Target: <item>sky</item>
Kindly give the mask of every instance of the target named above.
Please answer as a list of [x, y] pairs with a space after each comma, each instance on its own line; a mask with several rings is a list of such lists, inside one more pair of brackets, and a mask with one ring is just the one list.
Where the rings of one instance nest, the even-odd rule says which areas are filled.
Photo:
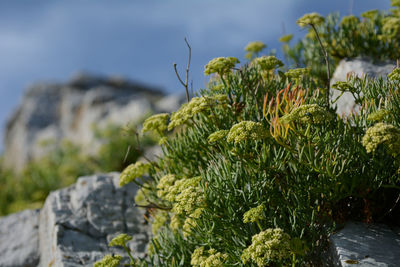
[[65, 82], [78, 72], [83, 71], [103, 76], [116, 75], [156, 87], [168, 93], [183, 93], [184, 90], [177, 79], [172, 66], [175, 61], [183, 76], [187, 59], [187, 48], [184, 40], [186, 36], [192, 48], [191, 78], [195, 89], [203, 88], [207, 77], [203, 75], [204, 66], [211, 58], [222, 56], [234, 56], [244, 60], [244, 48], [249, 41], [261, 40], [268, 45], [268, 49], [280, 49], [278, 38], [284, 34], [294, 33], [296, 39], [300, 38], [306, 33], [296, 25], [296, 20], [305, 13], [317, 12], [323, 15], [333, 12], [338, 12], [342, 15], [347, 15], [351, 12], [357, 15], [371, 9], [387, 10], [390, 6], [390, 0], [245, 0], [69, 0], [0, 0], [0, 129], [1, 133], [8, 118], [16, 108], [28, 86], [36, 82], [43, 81]]

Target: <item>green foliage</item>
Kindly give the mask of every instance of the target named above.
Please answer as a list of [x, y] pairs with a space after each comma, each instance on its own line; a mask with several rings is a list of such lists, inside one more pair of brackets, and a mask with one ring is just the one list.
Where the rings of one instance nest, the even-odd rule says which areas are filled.
[[[120, 127], [110, 125], [103, 130], [96, 129], [96, 140], [101, 143], [99, 150], [96, 154], [91, 156], [83, 154], [80, 147], [67, 141], [62, 142], [58, 148], [50, 150], [48, 154], [42, 158], [28, 163], [21, 173], [14, 173], [3, 168], [0, 161], [0, 215], [4, 215], [22, 210], [28, 208], [40, 208], [50, 191], [58, 189], [69, 185], [75, 182], [78, 177], [99, 172], [121, 171], [131, 162], [135, 162], [142, 153], [138, 148], [137, 139], [134, 134], [135, 130], [128, 132]], [[149, 145], [153, 143], [152, 138], [143, 138], [141, 145]]]
[[[400, 8], [396, 1], [392, 2], [393, 7], [390, 11], [386, 12], [375, 10], [368, 11], [364, 13], [359, 17], [351, 15], [340, 18], [338, 13], [328, 15], [325, 19], [317, 14], [310, 14], [298, 20], [302, 26], [304, 26], [303, 19], [309, 24], [314, 21], [314, 25], [318, 32], [322, 42], [330, 57], [330, 63], [333, 67], [337, 65], [340, 60], [345, 58], [366, 57], [376, 62], [388, 60], [395, 60], [399, 58], [400, 50]], [[306, 66], [311, 68], [313, 74], [320, 78], [324, 85], [326, 81], [326, 68], [320, 47], [314, 31], [310, 26], [305, 37], [295, 44], [291, 46], [286, 42], [283, 43], [283, 48], [286, 58], [292, 67], [301, 67]]]
[[[400, 192], [400, 156], [396, 152], [400, 142], [400, 98], [399, 80], [381, 79], [372, 80], [355, 78], [340, 84], [343, 91], [350, 91], [362, 107], [361, 112], [342, 119], [331, 109], [322, 105], [326, 100], [319, 90], [314, 77], [301, 69], [300, 75], [277, 75], [269, 68], [260, 68], [257, 58], [237, 69], [212, 78], [208, 89], [202, 90], [198, 96], [171, 115], [168, 129], [173, 131], [163, 146], [164, 157], [152, 163], [149, 171], [150, 181], [145, 182], [137, 198], [152, 207], [153, 229], [154, 236], [149, 249], [150, 259], [141, 259], [141, 264], [151, 264], [156, 266], [267, 266], [276, 264], [321, 265], [320, 253], [326, 249], [328, 235], [339, 224], [349, 219], [371, 222], [385, 220], [400, 223], [399, 219], [389, 212]], [[375, 119], [384, 123], [385, 127], [379, 127]], [[367, 140], [373, 142], [371, 150]], [[277, 68], [281, 64], [271, 64]]]

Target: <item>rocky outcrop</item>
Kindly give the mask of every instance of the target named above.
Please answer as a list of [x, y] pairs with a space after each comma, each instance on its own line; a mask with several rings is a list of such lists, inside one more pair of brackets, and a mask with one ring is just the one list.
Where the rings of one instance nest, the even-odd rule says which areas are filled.
[[83, 147], [83, 151], [90, 153], [97, 147], [93, 142], [93, 127], [103, 128], [109, 124], [123, 125], [134, 122], [153, 112], [170, 112], [176, 110], [183, 101], [183, 96], [171, 96], [165, 97], [162, 92], [148, 87], [119, 78], [104, 78], [92, 76], [85, 74], [81, 74], [64, 84], [57, 84], [43, 83], [32, 86], [25, 94], [20, 105], [8, 121], [5, 132], [4, 153], [5, 153], [4, 164], [16, 170], [21, 170], [26, 162], [44, 155], [47, 151], [41, 146], [42, 141], [51, 140], [58, 144], [62, 139], [67, 139]]
[[0, 267], [36, 267], [39, 261], [39, 237], [38, 233], [39, 223], [39, 210], [27, 210], [14, 214], [8, 216], [0, 219]]
[[399, 266], [400, 260], [400, 236], [385, 225], [369, 225], [361, 223], [348, 222], [344, 228], [330, 237], [331, 250], [335, 266], [345, 267], [346, 266]]
[[133, 198], [138, 188], [134, 183], [119, 188], [119, 173], [109, 173], [78, 178], [77, 183], [67, 188], [52, 192], [48, 197], [39, 215], [39, 211], [26, 211], [8, 216], [0, 220], [0, 266], [4, 267], [49, 266], [60, 267], [93, 266], [94, 262], [101, 259], [107, 254], [117, 253], [123, 255], [127, 254], [120, 248], [108, 247], [108, 243], [112, 238], [121, 233], [131, 234], [133, 238], [128, 244], [136, 257], [144, 257], [145, 249], [149, 239], [150, 230], [144, 216], [145, 210], [135, 207]]
[[[371, 78], [386, 77], [396, 66], [394, 62], [373, 63], [367, 59], [358, 58], [347, 60], [345, 59], [341, 60], [335, 71], [331, 80], [331, 86], [338, 81], [346, 81], [347, 75], [352, 73], [359, 77], [363, 77], [366, 75]], [[336, 103], [337, 107], [337, 112], [339, 115], [346, 114], [350, 114], [353, 110], [357, 110], [354, 98], [351, 93], [345, 92], [339, 99]], [[331, 99], [335, 99], [339, 96], [341, 92], [332, 88], [332, 94]]]

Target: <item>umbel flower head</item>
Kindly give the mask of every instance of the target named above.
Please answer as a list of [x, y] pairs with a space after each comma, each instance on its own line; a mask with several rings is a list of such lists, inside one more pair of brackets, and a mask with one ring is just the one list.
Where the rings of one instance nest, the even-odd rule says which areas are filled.
[[383, 144], [393, 156], [397, 156], [400, 152], [400, 129], [390, 124], [382, 123], [378, 123], [373, 126], [367, 129], [366, 133], [362, 139], [362, 144], [366, 149], [368, 153], [374, 152], [380, 144]]
[[229, 130], [220, 130], [218, 131], [217, 131], [209, 135], [208, 140], [209, 143], [213, 143], [221, 140], [226, 137], [227, 133], [228, 135]]
[[162, 114], [157, 114], [150, 117], [145, 120], [143, 124], [142, 133], [148, 132], [151, 131], [162, 136], [167, 128], [167, 123], [169, 118], [169, 114], [167, 113], [160, 113]]
[[313, 124], [317, 124], [332, 120], [333, 119], [333, 115], [324, 108], [316, 104], [308, 104], [300, 106], [294, 109], [288, 114], [280, 118], [280, 121], [285, 124], [287, 124], [294, 121], [300, 121]]
[[[204, 201], [204, 193], [200, 185], [201, 177], [200, 176], [188, 179], [183, 179], [173, 185], [179, 190], [175, 198], [175, 202], [173, 206], [173, 211], [179, 214], [192, 214]], [[174, 188], [171, 189], [175, 192]]]
[[268, 133], [264, 126], [260, 122], [246, 121], [242, 121], [232, 126], [227, 136], [227, 141], [230, 142], [234, 142], [235, 144], [243, 142], [249, 140], [256, 140], [263, 139], [267, 137], [268, 137]]
[[265, 71], [273, 70], [278, 67], [280, 67], [284, 65], [283, 63], [274, 56], [263, 56], [255, 59], [254, 62], [255, 64], [259, 65], [262, 70], [267, 70]]
[[280, 37], [279, 41], [284, 43], [288, 43], [292, 40], [293, 36], [293, 34], [287, 34], [289, 35], [285, 35], [281, 37]]
[[302, 28], [307, 26], [310, 25], [318, 26], [324, 23], [325, 19], [320, 14], [313, 12], [315, 13], [310, 13], [306, 14], [302, 17], [297, 20], [297, 24]]
[[247, 248], [243, 252], [241, 256], [242, 262], [245, 264], [251, 261], [256, 263], [258, 267], [267, 266], [274, 262], [279, 262], [283, 260], [291, 257], [290, 244], [291, 239], [289, 235], [283, 232], [283, 230], [279, 228], [273, 229], [268, 229], [257, 234], [252, 237], [252, 244]]
[[149, 172], [151, 165], [150, 163], [144, 163], [140, 161], [137, 162], [133, 164], [131, 164], [124, 169], [120, 176], [120, 186], [126, 185], [127, 184], [131, 182]]
[[353, 15], [348, 15], [350, 16], [344, 16], [341, 21], [340, 24], [344, 27], [352, 27], [356, 26], [360, 22], [359, 18]]
[[389, 40], [397, 38], [400, 34], [400, 18], [394, 17], [388, 17], [383, 20], [383, 25], [382, 29], [383, 35], [385, 38], [385, 39]]
[[121, 234], [115, 237], [110, 241], [108, 245], [111, 247], [116, 246], [126, 246], [126, 243], [131, 240], [132, 240], [132, 236], [130, 236], [126, 234]]
[[384, 120], [384, 118], [390, 114], [390, 111], [389, 111], [385, 109], [380, 109], [368, 115], [367, 120], [372, 121], [374, 121], [379, 122]]
[[191, 259], [191, 265], [193, 266], [206, 267], [222, 267], [224, 263], [228, 257], [228, 255], [220, 252], [218, 252], [214, 249], [210, 249], [206, 251], [205, 252], [205, 247], [197, 247], [192, 254]]
[[346, 91], [355, 93], [353, 92], [357, 91], [355, 90], [357, 89], [348, 82], [344, 81], [337, 81], [336, 83], [332, 85], [333, 88], [340, 91], [346, 92]]
[[219, 57], [211, 60], [205, 67], [204, 73], [205, 75], [209, 75], [213, 73], [217, 73], [221, 76], [222, 76], [227, 73], [230, 73], [232, 68], [238, 63], [240, 63], [238, 59], [234, 57]]
[[308, 74], [309, 74], [310, 70], [309, 68], [295, 68], [297, 69], [292, 69], [288, 70], [285, 74], [286, 77], [294, 79], [298, 79]]
[[263, 205], [260, 205], [255, 208], [250, 209], [250, 210], [245, 213], [244, 212], [243, 221], [244, 223], [255, 222], [263, 220], [266, 218], [264, 213], [264, 209], [265, 209]]
[[157, 196], [160, 198], [165, 199], [169, 201], [174, 201], [177, 192], [173, 192], [173, 190], [171, 188], [175, 183], [177, 180], [176, 176], [172, 174], [166, 174], [168, 175], [164, 175], [159, 181], [157, 185]]
[[121, 259], [122, 261], [122, 256], [120, 255], [105, 255], [102, 260], [95, 263], [94, 262], [94, 267], [115, 267], [119, 266]]
[[388, 76], [389, 79], [393, 81], [400, 81], [400, 68], [395, 68]]
[[258, 53], [262, 51], [266, 46], [263, 42], [259, 41], [253, 41], [255, 42], [251, 42], [245, 47], [245, 51], [253, 53]]
[[362, 13], [361, 16], [361, 17], [366, 18], [372, 20], [376, 19], [375, 18], [379, 13], [380, 12], [376, 9], [372, 10], [370, 10]]
[[188, 120], [192, 118], [197, 114], [202, 112], [216, 105], [224, 105], [228, 103], [227, 95], [221, 94], [217, 94], [219, 95], [210, 96], [196, 97], [192, 98], [190, 102], [182, 105], [179, 110], [178, 110], [172, 114], [170, 122], [168, 126], [168, 130], [171, 130], [176, 127], [185, 124]]
[[391, 0], [391, 6], [396, 7], [400, 7], [400, 0]]

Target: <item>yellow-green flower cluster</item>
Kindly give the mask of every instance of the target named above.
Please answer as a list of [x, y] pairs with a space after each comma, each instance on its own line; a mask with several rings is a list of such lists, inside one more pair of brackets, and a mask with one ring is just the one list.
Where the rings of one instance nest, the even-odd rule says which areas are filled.
[[227, 73], [230, 73], [232, 68], [238, 63], [240, 63], [238, 59], [234, 57], [219, 57], [211, 60], [205, 67], [204, 73], [205, 75], [209, 75], [213, 73], [217, 73], [221, 76], [222, 76]]
[[356, 26], [360, 22], [359, 18], [353, 15], [348, 15], [350, 16], [344, 16], [341, 21], [340, 24], [345, 27], [352, 27]]
[[244, 265], [250, 261], [257, 263], [256, 264], [260, 267], [265, 266], [269, 266], [273, 262], [279, 262], [283, 260], [291, 257], [290, 246], [290, 237], [288, 234], [284, 233], [282, 229], [277, 228], [275, 229], [268, 229], [253, 236], [251, 245], [243, 251], [241, 258]]
[[266, 71], [272, 70], [276, 69], [275, 68], [283, 66], [283, 63], [278, 59], [274, 56], [263, 56], [255, 59], [254, 62], [255, 64], [259, 65], [262, 70], [268, 70]]
[[175, 197], [178, 192], [179, 189], [175, 187], [177, 192], [173, 192], [172, 188], [171, 188], [175, 183], [177, 181], [177, 177], [175, 175], [171, 174], [167, 174], [160, 179], [158, 184], [157, 185], [157, 195], [158, 197], [172, 202], [173, 201], [175, 200]]
[[389, 79], [393, 81], [400, 81], [400, 68], [397, 68], [393, 70], [388, 76]]
[[222, 94], [217, 94], [219, 95], [210, 96], [196, 97], [192, 98], [190, 102], [182, 105], [179, 110], [178, 110], [172, 114], [170, 122], [168, 126], [168, 130], [171, 130], [176, 127], [185, 124], [188, 120], [192, 118], [197, 114], [202, 112], [216, 105], [223, 105], [228, 103], [228, 99], [226, 95]]
[[227, 133], [228, 135], [229, 130], [220, 130], [218, 131], [217, 131], [209, 135], [208, 140], [209, 143], [213, 143], [221, 140], [226, 137]]
[[380, 12], [376, 9], [372, 10], [370, 10], [365, 12], [361, 14], [362, 17], [372, 20], [374, 20], [379, 13]]
[[305, 27], [309, 25], [319, 26], [320, 25], [324, 23], [325, 19], [320, 14], [313, 12], [315, 13], [310, 13], [306, 14], [302, 17], [297, 20], [297, 24], [301, 27]]
[[163, 136], [165, 131], [167, 128], [167, 123], [169, 118], [169, 114], [167, 113], [160, 113], [162, 114], [157, 114], [150, 117], [145, 120], [143, 124], [142, 133], [143, 133], [151, 131], [162, 136]]
[[126, 234], [121, 234], [115, 237], [110, 241], [108, 245], [111, 247], [114, 246], [126, 246], [126, 243], [131, 240], [132, 240], [132, 236], [130, 236]]
[[175, 202], [173, 206], [173, 211], [179, 214], [192, 214], [204, 200], [204, 194], [202, 189], [200, 186], [201, 177], [195, 177], [188, 179], [183, 179], [175, 183], [175, 187], [179, 189], [178, 193], [175, 198]]
[[192, 254], [191, 259], [191, 265], [193, 266], [206, 267], [222, 267], [228, 256], [227, 254], [224, 254], [213, 249], [212, 248], [207, 251], [206, 252], [204, 247], [197, 247]]
[[375, 121], [378, 122], [383, 121], [386, 116], [390, 114], [390, 111], [384, 109], [380, 109], [368, 115], [367, 120], [371, 121]]
[[172, 218], [171, 216], [170, 226], [169, 224], [170, 228], [174, 231], [178, 231], [177, 230], [182, 228], [183, 224], [183, 220], [181, 218], [178, 214], [173, 214]]
[[264, 212], [265, 207], [262, 205], [260, 205], [255, 208], [250, 209], [250, 210], [245, 213], [244, 212], [243, 221], [244, 223], [255, 222], [257, 222], [265, 219], [266, 218]]
[[373, 126], [367, 129], [366, 133], [362, 139], [362, 144], [366, 149], [368, 153], [374, 152], [380, 144], [383, 144], [393, 156], [397, 156], [400, 152], [400, 129], [390, 124], [382, 123], [378, 123]]
[[193, 228], [195, 228], [197, 225], [196, 219], [200, 218], [204, 210], [204, 208], [197, 208], [189, 215], [188, 215], [184, 221], [183, 228], [182, 226], [183, 232], [185, 237], [189, 236], [192, 232]]
[[391, 6], [396, 7], [400, 7], [400, 0], [391, 0]]
[[266, 46], [263, 42], [259, 41], [253, 41], [255, 42], [251, 42], [245, 47], [245, 51], [253, 53], [258, 53], [263, 50]]
[[120, 176], [120, 186], [126, 185], [127, 184], [131, 182], [149, 172], [151, 165], [150, 163], [146, 163], [139, 161], [137, 163], [131, 164], [124, 169]]
[[94, 267], [115, 267], [119, 266], [121, 259], [122, 261], [122, 256], [120, 255], [105, 255], [102, 260], [94, 263]]
[[287, 124], [294, 121], [300, 121], [313, 124], [317, 124], [332, 120], [334, 116], [328, 111], [324, 108], [316, 104], [308, 104], [300, 106], [294, 109], [288, 114], [280, 118], [280, 121], [285, 124]]
[[246, 141], [251, 140], [256, 140], [263, 139], [267, 137], [268, 137], [268, 133], [264, 126], [260, 122], [246, 121], [242, 121], [232, 126], [227, 136], [227, 141], [229, 142], [233, 142], [236, 144]]
[[393, 39], [399, 38], [400, 32], [400, 18], [394, 17], [388, 17], [383, 20], [383, 23], [382, 30], [384, 38], [388, 40]]
[[306, 68], [295, 68], [297, 69], [292, 69], [288, 70], [285, 74], [286, 77], [294, 79], [298, 79], [310, 73], [310, 69]]
[[281, 37], [280, 37], [279, 41], [284, 43], [288, 43], [292, 40], [293, 36], [293, 34], [288, 34], [290, 35], [285, 35]]
[[348, 82], [344, 81], [337, 81], [336, 83], [332, 85], [333, 88], [337, 90], [345, 92], [347, 91], [351, 92], [355, 92], [356, 89]]
[[167, 211], [162, 210], [158, 210], [154, 217], [154, 219], [152, 223], [152, 231], [153, 235], [156, 235], [161, 228], [165, 225], [169, 218], [169, 215]]
[[148, 205], [149, 203], [147, 199], [147, 197], [150, 193], [150, 189], [145, 186], [142, 186], [137, 192], [134, 199], [136, 204], [139, 205]]

